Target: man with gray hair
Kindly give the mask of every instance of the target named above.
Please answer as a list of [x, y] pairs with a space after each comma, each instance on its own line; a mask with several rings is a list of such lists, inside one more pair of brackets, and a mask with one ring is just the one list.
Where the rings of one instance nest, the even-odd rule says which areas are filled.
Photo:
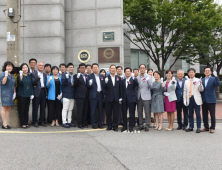
[[150, 89], [152, 88], [152, 79], [150, 75], [146, 74], [145, 75], [146, 69], [146, 65], [144, 64], [142, 64], [139, 66], [140, 74], [141, 75], [137, 76], [138, 83], [139, 83], [137, 91], [137, 105], [139, 122], [139, 126], [138, 131], [140, 131], [144, 129], [143, 120], [143, 107], [145, 111], [145, 131], [148, 132], [149, 130], [149, 116], [151, 97], [151, 93]]
[[[34, 127], [39, 127], [39, 125], [44, 126], [46, 126], [44, 121], [45, 115], [45, 107], [47, 94], [46, 83], [47, 77], [46, 73], [43, 72], [44, 68], [44, 64], [43, 62], [39, 62], [37, 66], [37, 71], [35, 71], [31, 73], [33, 89], [34, 93], [33, 105], [32, 118], [34, 125]], [[38, 110], [40, 104], [40, 117], [38, 121]]]
[[[183, 98], [183, 92], [184, 86], [186, 79], [184, 77], [184, 71], [181, 69], [180, 68], [177, 72], [177, 81], [176, 92], [177, 100], [176, 104], [177, 114], [177, 118], [178, 126], [177, 130], [183, 129], [184, 130], [185, 130], [188, 124], [188, 110], [187, 106], [184, 105]], [[182, 110], [183, 108], [184, 120], [183, 125], [182, 122]]]

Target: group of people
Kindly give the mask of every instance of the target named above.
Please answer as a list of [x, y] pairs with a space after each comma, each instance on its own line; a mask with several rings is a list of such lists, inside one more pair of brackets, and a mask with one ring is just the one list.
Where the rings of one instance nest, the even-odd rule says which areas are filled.
[[[133, 132], [136, 121], [138, 125], [137, 131], [145, 130], [147, 133], [150, 127], [160, 131], [163, 127], [163, 113], [167, 111], [167, 116], [169, 124], [166, 130], [171, 132], [174, 128], [175, 111], [177, 111], [177, 116], [178, 130], [182, 129], [188, 132], [193, 131], [194, 125], [194, 110], [196, 114], [197, 133], [208, 131], [215, 133], [215, 109], [216, 99], [215, 90], [216, 86], [220, 86], [220, 81], [215, 70], [212, 77], [212, 70], [209, 66], [204, 69], [205, 78], [201, 79], [195, 77], [196, 72], [193, 67], [188, 70], [188, 76], [184, 76], [184, 70], [177, 70], [177, 79], [173, 75], [173, 70], [166, 70], [166, 80], [163, 79], [160, 72], [147, 69], [145, 64], [141, 64], [138, 69], [133, 70], [127, 66], [124, 70], [124, 76], [122, 67], [111, 64], [108, 73], [103, 69], [99, 70], [99, 65], [95, 63], [91, 65], [79, 64], [78, 73], [74, 74], [74, 65], [71, 63], [51, 67], [51, 65], [40, 62], [37, 65], [37, 59], [29, 59], [29, 65], [25, 63], [21, 64], [19, 73], [17, 79], [17, 85], [13, 74], [14, 64], [8, 61], [4, 63], [2, 71], [0, 75], [1, 87], [1, 96], [2, 108], [1, 113], [3, 122], [2, 129], [8, 129], [12, 128], [7, 124], [10, 106], [14, 106], [14, 100], [17, 96], [18, 102], [18, 108], [21, 127], [25, 129], [28, 128], [29, 112], [30, 100], [32, 100], [32, 123], [34, 127], [45, 126], [46, 119], [53, 126], [60, 126], [60, 122], [64, 128], [77, 127], [72, 121], [73, 110], [75, 101], [77, 110], [77, 124], [78, 128], [87, 128], [90, 123], [93, 129], [103, 128], [103, 124], [107, 124], [107, 131], [111, 130], [118, 131], [118, 125], [122, 124], [121, 132]], [[204, 127], [201, 131], [201, 104], [202, 106], [202, 112]], [[211, 120], [211, 127], [209, 127], [208, 120], [208, 112], [210, 112]], [[152, 127], [151, 118], [153, 116], [155, 125]], [[40, 105], [40, 114], [38, 117], [38, 109]], [[45, 114], [47, 104], [48, 115]], [[96, 110], [98, 110], [98, 116], [96, 116]], [[134, 115], [138, 115], [137, 121]], [[184, 118], [182, 123], [182, 112]]]

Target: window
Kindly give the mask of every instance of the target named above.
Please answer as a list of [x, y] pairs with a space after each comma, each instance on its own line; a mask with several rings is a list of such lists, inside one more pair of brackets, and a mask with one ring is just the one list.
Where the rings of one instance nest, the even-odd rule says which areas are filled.
[[204, 73], [204, 69], [206, 66], [207, 65], [200, 64], [200, 73]]
[[141, 64], [145, 64], [147, 67], [148, 69], [149, 67], [149, 58], [147, 54], [140, 50], [131, 50], [131, 67], [132, 69], [139, 68], [140, 63]]
[[190, 67], [189, 63], [188, 63], [184, 60], [182, 60], [182, 71], [183, 69], [184, 73], [187, 73], [187, 71]]

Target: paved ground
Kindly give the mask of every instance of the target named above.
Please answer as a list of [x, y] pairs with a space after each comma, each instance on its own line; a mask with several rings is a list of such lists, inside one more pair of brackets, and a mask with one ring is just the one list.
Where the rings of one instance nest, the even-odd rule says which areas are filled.
[[[77, 128], [65, 129], [61, 127], [31, 128], [27, 130], [19, 128], [8, 131], [0, 130], [0, 169], [73, 169], [88, 170], [94, 169], [117, 170], [128, 169], [133, 170], [150, 169], [154, 170], [158, 169], [176, 169], [181, 170], [186, 169], [204, 170], [206, 169], [217, 170], [222, 168], [221, 160], [222, 156], [222, 124], [218, 122], [215, 134], [205, 133], [196, 134], [195, 132], [187, 132], [175, 130], [170, 132], [165, 130], [159, 131], [152, 129], [148, 132], [136, 133], [125, 133], [101, 130], [94, 131], [90, 128], [85, 131], [81, 131]], [[164, 127], [168, 126], [165, 122]], [[176, 123], [174, 126], [177, 127]]]

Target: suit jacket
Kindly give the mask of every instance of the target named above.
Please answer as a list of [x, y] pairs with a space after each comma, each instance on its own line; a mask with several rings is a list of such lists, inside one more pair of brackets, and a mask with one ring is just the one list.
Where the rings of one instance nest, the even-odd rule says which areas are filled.
[[138, 76], [137, 78], [138, 82], [137, 93], [137, 100], [141, 99], [140, 98], [141, 95], [142, 100], [151, 100], [151, 93], [152, 83], [152, 79], [150, 75], [144, 74], [144, 78], [145, 80], [148, 76], [150, 78], [147, 83], [146, 79], [145, 81], [141, 81], [141, 76]]
[[135, 91], [135, 89], [138, 85], [138, 81], [136, 77], [133, 81], [133, 79], [131, 76], [130, 81], [129, 79], [130, 85], [129, 83], [126, 89], [126, 78], [122, 79], [121, 82], [121, 93], [122, 97], [121, 98], [123, 99], [123, 103], [127, 102], [126, 101], [126, 97], [129, 103], [137, 102], [137, 95]]
[[[202, 84], [201, 85], [193, 84], [193, 92], [194, 98], [197, 105], [202, 105], [202, 100], [200, 92], [201, 92], [205, 89], [204, 88]], [[183, 100], [186, 101], [187, 105], [189, 105], [190, 99], [189, 95], [190, 89], [190, 79], [189, 79], [185, 81], [184, 87], [184, 91]], [[200, 79], [196, 78], [193, 78], [193, 83], [195, 82], [198, 83], [196, 82]]]
[[204, 88], [204, 91], [201, 93], [203, 104], [204, 102], [209, 103], [216, 103], [216, 99], [215, 90], [216, 86], [220, 86], [221, 85], [220, 81], [218, 77], [213, 77], [211, 75], [207, 83], [207, 87], [205, 84], [205, 78], [202, 79], [202, 83]]
[[[41, 91], [41, 85], [40, 78], [38, 76], [38, 71], [35, 71], [31, 73], [32, 81], [33, 89], [34, 93], [34, 97], [38, 97], [40, 95]], [[47, 96], [46, 81], [47, 83], [47, 76], [43, 71], [43, 80], [44, 84], [46, 96]]]
[[[66, 73], [64, 74], [63, 74], [61, 79], [62, 81], [62, 98], [73, 99], [74, 99], [75, 93], [75, 87], [73, 83], [73, 87], [71, 81], [71, 77], [70, 75], [68, 79], [66, 78], [66, 74], [69, 74], [67, 73]], [[74, 78], [73, 79], [74, 81]]]
[[115, 102], [119, 102], [119, 98], [121, 98], [121, 91], [120, 89], [121, 85], [120, 87], [121, 82], [121, 78], [119, 76], [115, 75], [115, 86], [113, 86], [113, 83], [110, 75], [106, 77], [108, 77], [108, 83], [106, 83], [104, 84], [105, 94], [106, 96], [105, 101], [109, 102], [113, 102], [115, 99]]
[[[177, 99], [176, 93], [175, 92], [177, 84], [175, 79], [174, 84], [173, 83], [172, 79], [168, 84], [167, 91], [167, 93], [171, 94], [168, 96], [167, 95], [169, 102], [176, 101]], [[165, 86], [166, 84], [166, 82], [168, 81], [164, 81]]]
[[[97, 84], [96, 79], [94, 73], [93, 73], [89, 75], [88, 76], [87, 81], [87, 85], [89, 92], [89, 99], [92, 100], [96, 98], [97, 94]], [[104, 96], [104, 81], [105, 77], [103, 75], [99, 74], [99, 76], [101, 87], [101, 94], [102, 92]], [[89, 84], [89, 80], [91, 80], [92, 78], [93, 82], [91, 86]]]
[[179, 81], [177, 78], [176, 81], [177, 81], [176, 90], [177, 102], [180, 102], [181, 98], [182, 95], [183, 97], [183, 93], [184, 85], [186, 80], [184, 77], [182, 80], [182, 87], [180, 87]]
[[74, 77], [75, 94], [75, 99], [81, 99], [86, 98], [87, 92], [87, 80], [88, 76], [86, 75], [85, 74], [86, 81], [85, 83], [83, 76], [82, 77], [82, 73], [78, 79], [77, 77], [77, 73]]

